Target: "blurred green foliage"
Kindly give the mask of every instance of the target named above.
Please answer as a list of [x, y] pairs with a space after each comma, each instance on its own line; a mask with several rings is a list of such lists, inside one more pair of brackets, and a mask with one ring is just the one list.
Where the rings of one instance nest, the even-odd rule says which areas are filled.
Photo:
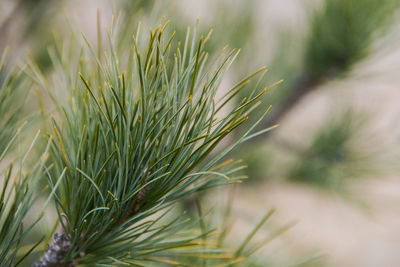
[[21, 115], [26, 99], [29, 87], [29, 83], [22, 74], [22, 71], [17, 71], [14, 69], [9, 69], [6, 63], [7, 59], [6, 52], [4, 52], [0, 60], [0, 130], [0, 153], [4, 150], [9, 143], [16, 132], [17, 128], [22, 126]]
[[[375, 160], [379, 157], [379, 154], [371, 154], [368, 150], [368, 143], [363, 144], [360, 140], [363, 133], [366, 122], [363, 115], [348, 111], [327, 122], [312, 136], [310, 144], [304, 149], [298, 149], [297, 154], [297, 159], [289, 172], [288, 178], [292, 181], [305, 183], [319, 187], [342, 191], [346, 191], [346, 181], [353, 178], [367, 177], [378, 170]], [[367, 142], [364, 137], [364, 142]]]
[[[395, 20], [395, 15], [400, 6], [400, 2], [391, 0], [386, 1], [372, 0], [361, 1], [355, 0], [323, 0], [321, 4], [309, 9], [308, 16], [308, 32], [303, 38], [295, 29], [283, 30], [279, 39], [279, 44], [271, 63], [272, 77], [279, 77], [285, 80], [281, 87], [274, 89], [273, 95], [266, 95], [267, 101], [273, 105], [272, 114], [266, 120], [265, 125], [273, 123], [284, 123], [285, 116], [310, 92], [319, 88], [324, 88], [323, 83], [328, 80], [344, 76], [358, 62], [366, 58], [370, 54], [372, 44], [389, 31]], [[277, 174], [273, 169], [278, 167], [273, 160], [263, 153], [261, 147], [276, 146], [275, 150], [284, 150], [298, 159], [287, 176], [290, 181], [298, 181], [332, 189], [345, 190], [347, 179], [353, 177], [364, 177], [381, 169], [374, 162], [379, 161], [380, 154], [384, 153], [383, 149], [376, 151], [372, 148], [354, 141], [362, 133], [357, 121], [365, 120], [364, 115], [347, 113], [332, 122], [327, 118], [327, 124], [311, 137], [310, 146], [305, 149], [284, 146], [269, 136], [253, 140], [252, 147], [240, 150], [249, 166], [248, 172], [253, 177], [258, 177], [263, 174], [265, 178], [270, 178]], [[268, 155], [277, 155], [276, 151]]]
[[304, 66], [306, 71], [313, 80], [320, 81], [340, 75], [347, 71], [355, 63], [368, 55], [371, 44], [391, 26], [395, 12], [399, 6], [400, 2], [396, 0], [387, 0], [383, 1], [379, 0], [324, 0], [321, 9], [318, 8], [311, 13], [310, 20], [310, 31], [306, 43]]
[[37, 212], [31, 220], [27, 220], [28, 214], [32, 213], [32, 209], [36, 201], [39, 199], [40, 193], [37, 186], [39, 179], [42, 174], [42, 169], [46, 159], [47, 149], [45, 149], [43, 154], [36, 158], [36, 164], [32, 165], [28, 172], [24, 170], [24, 163], [29, 156], [39, 136], [39, 131], [28, 148], [20, 151], [16, 157], [16, 164], [13, 160], [8, 163], [5, 157], [11, 157], [10, 149], [12, 143], [21, 143], [21, 130], [18, 130], [13, 136], [6, 148], [0, 152], [0, 163], [8, 165], [0, 170], [0, 261], [2, 266], [16, 266], [23, 262], [26, 258], [41, 242], [40, 238], [32, 238], [31, 233], [33, 228], [43, 216], [43, 209], [47, 206], [48, 200]]
[[[5, 1], [0, 4], [0, 8], [8, 5], [12, 7], [10, 11], [2, 14], [4, 16], [0, 18], [0, 50], [7, 46], [11, 47], [13, 54], [17, 55], [21, 52], [20, 49], [25, 49], [28, 47], [30, 52], [37, 58], [39, 64], [44, 68], [48, 66], [50, 62], [50, 60], [47, 55], [47, 44], [51, 38], [51, 31], [54, 30], [47, 26], [49, 22], [54, 23], [55, 19], [54, 16], [60, 8], [62, 1], [40, 0], [20, 0], [18, 1]], [[9, 2], [15, 2], [12, 4]]]

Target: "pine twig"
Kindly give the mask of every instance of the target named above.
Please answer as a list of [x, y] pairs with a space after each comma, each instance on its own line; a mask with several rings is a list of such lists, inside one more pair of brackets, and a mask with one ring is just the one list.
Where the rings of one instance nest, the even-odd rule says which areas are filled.
[[34, 263], [33, 267], [72, 267], [77, 265], [77, 260], [72, 261], [67, 263], [62, 263], [62, 261], [65, 257], [68, 252], [71, 248], [71, 243], [68, 237], [65, 233], [59, 234], [61, 233], [55, 233], [53, 237], [53, 241], [46, 249], [44, 254], [38, 262]]

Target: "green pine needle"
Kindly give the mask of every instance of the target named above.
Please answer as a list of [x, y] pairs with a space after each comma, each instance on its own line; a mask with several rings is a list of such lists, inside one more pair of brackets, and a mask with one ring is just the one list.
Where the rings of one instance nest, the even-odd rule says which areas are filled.
[[[200, 37], [187, 35], [183, 51], [171, 36], [165, 36], [167, 23], [150, 30], [147, 40], [142, 40], [143, 33], [138, 32], [128, 44], [122, 43], [117, 27], [108, 32], [109, 38], [108, 48], [102, 60], [83, 34], [85, 44], [71, 43], [79, 49], [68, 49], [81, 52], [66, 57], [56, 50], [51, 50], [53, 63], [63, 84], [59, 87], [66, 88], [67, 102], [60, 98], [52, 87], [32, 64], [31, 74], [51, 94], [57, 105], [58, 114], [51, 121], [54, 134], [49, 161], [48, 178], [55, 192], [56, 205], [62, 227], [72, 244], [72, 249], [64, 259], [66, 263], [76, 259], [81, 264], [131, 264], [141, 266], [153, 261], [164, 261], [180, 256], [225, 258], [220, 249], [204, 248], [202, 241], [208, 233], [199, 233], [181, 216], [169, 222], [155, 219], [165, 213], [167, 208], [196, 192], [220, 185], [238, 182], [244, 177], [238, 173], [242, 168], [233, 161], [222, 168], [217, 168], [228, 153], [245, 141], [266, 131], [252, 132], [268, 113], [269, 108], [259, 120], [238, 140], [222, 151], [217, 146], [234, 130], [246, 122], [250, 112], [260, 104], [258, 100], [267, 90], [259, 90], [258, 85], [251, 90], [251, 94], [238, 105], [231, 107], [231, 98], [246, 87], [242, 80], [219, 99], [216, 94], [224, 75], [238, 54], [235, 50], [228, 52], [224, 49], [214, 62], [208, 62], [204, 48], [210, 36]], [[245, 79], [249, 80], [263, 73], [263, 69]], [[229, 108], [228, 114], [221, 111], [223, 107]]]

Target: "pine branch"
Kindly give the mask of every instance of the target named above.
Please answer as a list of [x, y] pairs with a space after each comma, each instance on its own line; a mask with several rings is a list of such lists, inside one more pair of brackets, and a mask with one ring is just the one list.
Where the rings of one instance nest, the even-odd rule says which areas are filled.
[[47, 247], [45, 253], [42, 257], [39, 262], [34, 263], [33, 267], [72, 267], [76, 265], [76, 262], [71, 262], [64, 264], [60, 263], [64, 258], [68, 252], [71, 248], [71, 243], [68, 238], [66, 234], [55, 233], [52, 244]]
[[[300, 68], [302, 68], [297, 72], [301, 75], [290, 84], [286, 94], [282, 97], [274, 107], [274, 111], [268, 119], [263, 123], [263, 127], [272, 124], [280, 123], [287, 114], [291, 112], [303, 98], [311, 92], [317, 90], [319, 86], [328, 80], [344, 76], [349, 72], [354, 65], [367, 57], [370, 52], [371, 46], [376, 39], [386, 33], [394, 21], [396, 10], [399, 10], [400, 4], [396, 1], [391, 0], [387, 1], [371, 0], [364, 1], [350, 0], [325, 0], [322, 6], [311, 12], [310, 21], [310, 31], [305, 41], [305, 49]], [[279, 57], [276, 62], [280, 63], [281, 59]], [[297, 75], [292, 73], [292, 77]], [[286, 49], [288, 47], [281, 45]]]
[[[65, 83], [61, 85], [69, 96], [67, 103], [56, 96], [53, 89], [61, 86], [46, 87], [49, 82], [40, 82], [56, 101], [59, 120], [51, 119], [55, 137], [52, 143], [47, 174], [50, 185], [55, 192], [55, 202], [63, 231], [72, 245], [67, 253], [56, 244], [51, 245], [42, 260], [60, 258], [56, 264], [109, 264], [121, 262], [144, 265], [156, 257], [164, 260], [191, 252], [200, 257], [222, 253], [222, 250], [205, 249], [201, 242], [209, 233], [199, 234], [183, 216], [161, 223], [169, 208], [195, 192], [230, 183], [236, 183], [242, 178], [233, 162], [219, 170], [215, 168], [227, 153], [248, 139], [259, 134], [251, 132], [267, 113], [230, 147], [219, 153], [215, 153], [216, 146], [229, 135], [231, 131], [245, 123], [249, 112], [259, 105], [258, 100], [266, 91], [254, 88], [248, 98], [225, 114], [221, 114], [221, 109], [229, 104], [233, 96], [246, 87], [242, 81], [221, 98], [216, 100], [216, 93], [224, 74], [237, 56], [237, 51], [223, 51], [214, 62], [208, 63], [204, 48], [210, 36], [186, 38], [183, 51], [172, 36], [166, 36], [166, 23], [151, 30], [147, 40], [136, 37], [128, 43], [122, 43], [125, 39], [120, 37], [120, 28], [113, 28], [109, 33], [109, 49], [102, 61], [83, 35], [87, 47], [82, 50], [79, 43], [71, 44], [76, 47], [65, 51], [84, 51], [61, 58], [54, 52], [52, 59]], [[79, 75], [66, 75], [77, 62]], [[38, 69], [32, 69], [37, 81], [45, 81]], [[260, 70], [246, 79], [250, 79], [264, 71]]]

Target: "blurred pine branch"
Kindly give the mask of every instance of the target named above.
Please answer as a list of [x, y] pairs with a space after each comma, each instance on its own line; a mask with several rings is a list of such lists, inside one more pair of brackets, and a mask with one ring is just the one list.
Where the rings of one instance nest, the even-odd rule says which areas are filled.
[[384, 35], [393, 24], [396, 12], [400, 7], [399, 2], [390, 0], [386, 1], [372, 0], [363, 1], [353, 0], [324, 0], [321, 6], [312, 11], [310, 15], [310, 29], [305, 41], [305, 45], [304, 58], [301, 60], [303, 65], [298, 72], [298, 76], [288, 91], [277, 104], [277, 107], [268, 120], [269, 123], [277, 123], [282, 120], [301, 99], [310, 92], [318, 88], [321, 84], [330, 79], [343, 76], [358, 62], [366, 58], [369, 54], [371, 46], [375, 40]]

